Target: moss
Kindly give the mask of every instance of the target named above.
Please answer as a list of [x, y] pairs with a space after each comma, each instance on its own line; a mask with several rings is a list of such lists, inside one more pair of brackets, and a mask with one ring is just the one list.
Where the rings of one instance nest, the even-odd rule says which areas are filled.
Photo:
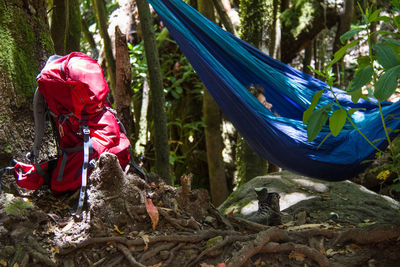
[[[314, 0], [313, 1], [305, 0], [297, 0], [291, 8], [285, 10], [280, 17], [284, 28], [291, 29], [290, 34], [295, 38], [315, 21], [314, 18], [318, 16], [321, 8], [319, 2]], [[287, 32], [282, 34], [289, 34]]]
[[5, 211], [7, 215], [26, 216], [30, 214], [30, 210], [35, 206], [30, 202], [28, 202], [21, 200], [12, 200], [14, 201], [9, 201], [5, 203], [4, 207], [4, 211]]
[[36, 77], [39, 67], [37, 61], [37, 44], [38, 38], [37, 34], [41, 35], [42, 43], [46, 45], [46, 50], [52, 51], [50, 45], [47, 45], [49, 38], [45, 38], [46, 32], [42, 31], [38, 33], [34, 32], [38, 25], [39, 18], [31, 19], [32, 16], [28, 16], [23, 9], [14, 4], [0, 0], [0, 16], [2, 19], [0, 22], [0, 47], [0, 70], [10, 79], [14, 86], [14, 92], [23, 99], [32, 96], [36, 87]]

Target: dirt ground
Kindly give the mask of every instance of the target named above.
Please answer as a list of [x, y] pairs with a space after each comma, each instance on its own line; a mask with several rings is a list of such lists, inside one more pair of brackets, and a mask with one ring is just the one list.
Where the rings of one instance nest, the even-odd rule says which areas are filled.
[[90, 186], [87, 191], [87, 202], [81, 216], [71, 216], [71, 212], [76, 208], [78, 193], [67, 193], [56, 196], [44, 189], [34, 192], [23, 191], [17, 188], [6, 188], [7, 193], [2, 194], [0, 200], [0, 266], [200, 266], [204, 267], [213, 266], [400, 266], [400, 224], [396, 221], [383, 223], [366, 221], [362, 224], [355, 224], [351, 222], [330, 220], [321, 222], [312, 218], [300, 224], [296, 221], [286, 220], [283, 224], [276, 226], [261, 225], [230, 214], [224, 216], [209, 202], [208, 193], [204, 190], [192, 190], [190, 186], [190, 175], [181, 178], [182, 187], [176, 188], [160, 183], [156, 179], [146, 182], [128, 171], [122, 171], [117, 164], [116, 158], [109, 153], [101, 157], [96, 168], [92, 173]]

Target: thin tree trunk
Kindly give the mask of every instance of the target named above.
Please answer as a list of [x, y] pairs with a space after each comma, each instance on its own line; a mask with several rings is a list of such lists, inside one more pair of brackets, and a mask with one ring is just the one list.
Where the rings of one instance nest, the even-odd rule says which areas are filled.
[[[211, 198], [214, 205], [219, 206], [229, 195], [225, 173], [225, 168], [222, 156], [223, 143], [221, 133], [221, 113], [219, 108], [208, 91], [204, 87], [203, 106], [203, 110], [205, 122], [205, 132], [207, 155], [207, 160], [208, 164]], [[198, 5], [199, 11], [208, 18], [213, 21], [215, 20], [214, 13], [214, 9], [211, 0], [199, 0]]]
[[81, 19], [82, 25], [82, 32], [84, 37], [89, 44], [91, 49], [92, 49], [92, 58], [97, 59], [99, 55], [99, 51], [98, 51], [96, 43], [93, 37], [93, 35], [89, 30], [89, 26], [88, 26], [85, 18], [83, 18]]
[[155, 154], [156, 158], [155, 167], [158, 174], [164, 179], [166, 183], [171, 184], [170, 168], [169, 161], [169, 152], [165, 105], [165, 98], [163, 92], [163, 88], [160, 63], [155, 38], [150, 11], [149, 4], [144, 0], [136, 0], [143, 36], [146, 57], [148, 65], [148, 69], [150, 81], [152, 110], [154, 115], [155, 145]]
[[125, 127], [129, 138], [134, 131], [133, 116], [131, 110], [131, 102], [132, 104], [131, 95], [131, 70], [130, 61], [127, 44], [126, 38], [126, 34], [121, 32], [117, 25], [115, 28], [115, 43], [116, 65], [116, 78], [115, 103], [116, 110], [119, 118]]
[[68, 0], [69, 7], [68, 10], [69, 10], [68, 15], [69, 20], [67, 32], [66, 37], [66, 53], [69, 53], [75, 51], [80, 51], [80, 46], [81, 32], [82, 26], [80, 10], [79, 4], [80, 4], [79, 0]]
[[[353, 16], [354, 8], [354, 0], [345, 0], [344, 4], [343, 11], [340, 15], [339, 13], [340, 19], [339, 24], [337, 29], [333, 46], [333, 50], [332, 52], [333, 54], [340, 49], [341, 45], [340, 36], [342, 35], [350, 29], [351, 24]], [[340, 71], [342, 67], [343, 63], [343, 59], [342, 59], [334, 65], [334, 71], [336, 74], [337, 79], [338, 83], [339, 86], [343, 85], [343, 78]]]
[[95, 11], [97, 23], [101, 37], [102, 37], [104, 44], [105, 57], [107, 65], [107, 72], [109, 79], [109, 85], [113, 96], [115, 96], [116, 76], [116, 65], [112, 50], [111, 38], [110, 37], [107, 30], [108, 29], [107, 22], [107, 18], [105, 4], [104, 0], [91, 0]]
[[54, 44], [55, 52], [59, 55], [64, 55], [66, 50], [65, 51], [66, 45], [66, 37], [68, 29], [68, 25], [69, 21], [68, 19], [69, 15], [69, 0], [54, 0], [53, 5], [51, 21], [51, 36], [53, 40]]
[[221, 0], [213, 0], [214, 5], [220, 18], [222, 23], [227, 31], [233, 34], [235, 33], [235, 31], [232, 23], [227, 13], [226, 12], [222, 3]]
[[[265, 175], [267, 171], [267, 161], [260, 157], [247, 143], [239, 133], [238, 135], [236, 153], [236, 164], [238, 173], [237, 176], [238, 183], [242, 184], [257, 176]], [[255, 45], [261, 44], [262, 40], [262, 28], [259, 24], [264, 13], [266, 15], [266, 9], [258, 11], [256, 16], [251, 16], [254, 8], [265, 4], [265, 0], [255, 0], [251, 1], [241, 0], [240, 5], [243, 9], [243, 11], [240, 15], [241, 17], [241, 21], [245, 21], [246, 28], [242, 25], [240, 31], [244, 40]], [[252, 26], [254, 31], [259, 32], [259, 34], [248, 32], [252, 30]]]

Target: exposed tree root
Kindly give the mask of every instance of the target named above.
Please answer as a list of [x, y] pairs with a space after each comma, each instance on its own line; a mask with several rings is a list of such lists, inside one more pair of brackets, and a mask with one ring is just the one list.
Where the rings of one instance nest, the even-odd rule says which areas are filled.
[[333, 243], [335, 245], [349, 241], [353, 241], [359, 244], [379, 243], [387, 240], [396, 238], [400, 237], [400, 224], [379, 224], [377, 225], [371, 225], [366, 227], [353, 229], [348, 230], [341, 233], [336, 239]]

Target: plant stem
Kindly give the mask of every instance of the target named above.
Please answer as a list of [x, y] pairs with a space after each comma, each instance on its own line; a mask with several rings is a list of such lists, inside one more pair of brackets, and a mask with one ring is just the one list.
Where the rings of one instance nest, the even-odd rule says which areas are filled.
[[[377, 82], [377, 76], [376, 72], [374, 68], [374, 60], [373, 56], [371, 40], [370, 23], [368, 23], [367, 26], [366, 31], [367, 29], [367, 39], [369, 51], [370, 64], [373, 70], [373, 84], [375, 88], [375, 86]], [[384, 130], [388, 143], [390, 150], [390, 155], [394, 158], [392, 146], [392, 144], [386, 125], [380, 100], [378, 100], [378, 105], [381, 119]]]

